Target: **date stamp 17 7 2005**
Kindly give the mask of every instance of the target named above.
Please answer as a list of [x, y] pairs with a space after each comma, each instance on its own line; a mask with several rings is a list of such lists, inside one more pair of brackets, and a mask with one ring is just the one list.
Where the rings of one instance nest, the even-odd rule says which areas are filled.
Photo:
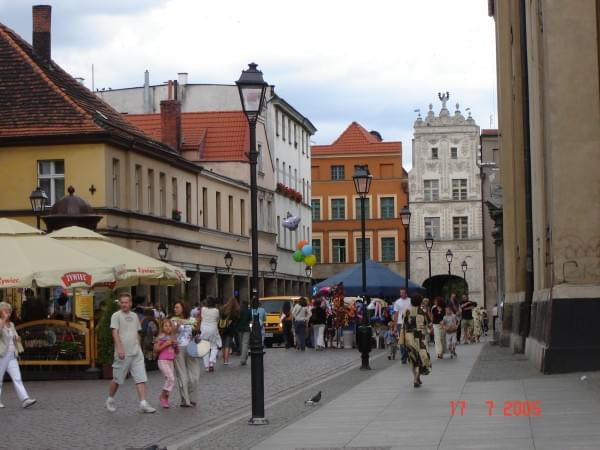
[[[540, 399], [532, 401], [528, 400], [514, 400], [495, 403], [493, 400], [486, 400], [485, 403], [487, 407], [487, 416], [502, 415], [505, 417], [539, 417], [542, 413], [542, 407]], [[468, 407], [468, 402], [464, 400], [449, 401], [452, 416], [457, 415], [464, 416]]]

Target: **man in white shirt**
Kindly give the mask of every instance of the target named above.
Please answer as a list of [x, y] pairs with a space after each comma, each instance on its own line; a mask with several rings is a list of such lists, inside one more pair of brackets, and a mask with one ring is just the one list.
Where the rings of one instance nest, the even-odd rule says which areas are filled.
[[120, 310], [112, 315], [110, 324], [114, 345], [113, 379], [109, 387], [109, 396], [106, 401], [106, 408], [111, 412], [116, 411], [116, 407], [114, 397], [120, 385], [124, 383], [127, 373], [130, 373], [135, 383], [140, 403], [140, 411], [144, 413], [153, 413], [157, 411], [145, 400], [145, 387], [147, 380], [143, 354], [141, 349], [139, 332], [141, 328], [137, 315], [131, 311], [132, 303], [131, 294], [123, 293], [119, 296]]
[[[393, 317], [397, 327], [397, 332], [399, 336], [402, 326], [403, 316], [404, 312], [409, 308], [411, 304], [411, 299], [407, 296], [407, 292], [405, 288], [400, 288], [400, 297], [394, 302], [393, 309], [394, 313]], [[400, 346], [402, 364], [406, 364], [408, 356], [407, 352], [404, 346]]]

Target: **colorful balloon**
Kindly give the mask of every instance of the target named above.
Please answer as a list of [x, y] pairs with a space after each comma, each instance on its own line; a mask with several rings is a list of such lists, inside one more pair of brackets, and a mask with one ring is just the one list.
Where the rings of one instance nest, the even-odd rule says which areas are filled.
[[302, 250], [302, 249], [305, 245], [309, 243], [307, 240], [302, 240], [298, 242], [297, 247], [298, 250]]
[[301, 251], [303, 256], [308, 256], [312, 254], [313, 252], [313, 250], [312, 245], [308, 244], [307, 244], [303, 246]]
[[298, 262], [302, 262], [304, 257], [302, 254], [303, 253], [299, 250], [298, 250], [294, 252], [292, 256], [294, 261]]
[[313, 254], [309, 255], [304, 257], [304, 262], [307, 266], [312, 267], [317, 263], [317, 259], [315, 255]]

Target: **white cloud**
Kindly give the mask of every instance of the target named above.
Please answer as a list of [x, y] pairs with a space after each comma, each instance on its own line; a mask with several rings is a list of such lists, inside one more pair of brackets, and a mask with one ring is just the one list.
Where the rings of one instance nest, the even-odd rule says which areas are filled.
[[[451, 91], [451, 105], [458, 101], [463, 111], [469, 106], [481, 127], [489, 127], [489, 114], [495, 114], [495, 65], [493, 20], [487, 16], [487, 3], [482, 0], [370, 0], [306, 0], [302, 2], [225, 0], [217, 1], [177, 0], [164, 1], [136, 0], [132, 7], [125, 8], [113, 1], [98, 9], [96, 0], [54, 5], [52, 25], [69, 26], [68, 20], [78, 25], [62, 41], [54, 39], [54, 58], [74, 75], [85, 77], [89, 86], [91, 63], [95, 66], [95, 86], [116, 88], [142, 84], [144, 69], [150, 69], [152, 83], [160, 83], [182, 71], [189, 72], [189, 81], [197, 83], [232, 83], [249, 61], [257, 61], [264, 72], [265, 79], [276, 85], [279, 93], [314, 122], [320, 131], [313, 139], [319, 143], [330, 143], [354, 119], [368, 128], [380, 130], [385, 139], [403, 140], [405, 165], [410, 163], [412, 128], [415, 107], [425, 111], [430, 101], [438, 110], [437, 91]], [[30, 27], [23, 36], [29, 40]]]

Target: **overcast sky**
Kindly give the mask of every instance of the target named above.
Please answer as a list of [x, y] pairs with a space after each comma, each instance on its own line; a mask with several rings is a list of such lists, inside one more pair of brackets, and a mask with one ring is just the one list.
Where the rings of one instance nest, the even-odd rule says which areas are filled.
[[[426, 113], [429, 102], [439, 111], [438, 91], [450, 91], [451, 112], [458, 101], [463, 114], [468, 107], [481, 128], [496, 127], [496, 91], [493, 19], [487, 16], [487, 0], [305, 0], [298, 2], [275, 0], [54, 0], [53, 5], [52, 34], [53, 59], [74, 76], [84, 77], [86, 85], [91, 88], [91, 64], [95, 66], [95, 88], [118, 88], [142, 85], [144, 70], [149, 69], [151, 83], [158, 84], [176, 77], [177, 72], [189, 72], [189, 83], [233, 83], [249, 61], [257, 61], [266, 81], [275, 85], [278, 93], [313, 122], [319, 130], [312, 140], [319, 144], [329, 144], [353, 121], [380, 132], [385, 140], [402, 140], [405, 166], [410, 167], [412, 130], [417, 108]], [[0, 20], [31, 42], [31, 6], [43, 2], [27, 0], [0, 0]]]

